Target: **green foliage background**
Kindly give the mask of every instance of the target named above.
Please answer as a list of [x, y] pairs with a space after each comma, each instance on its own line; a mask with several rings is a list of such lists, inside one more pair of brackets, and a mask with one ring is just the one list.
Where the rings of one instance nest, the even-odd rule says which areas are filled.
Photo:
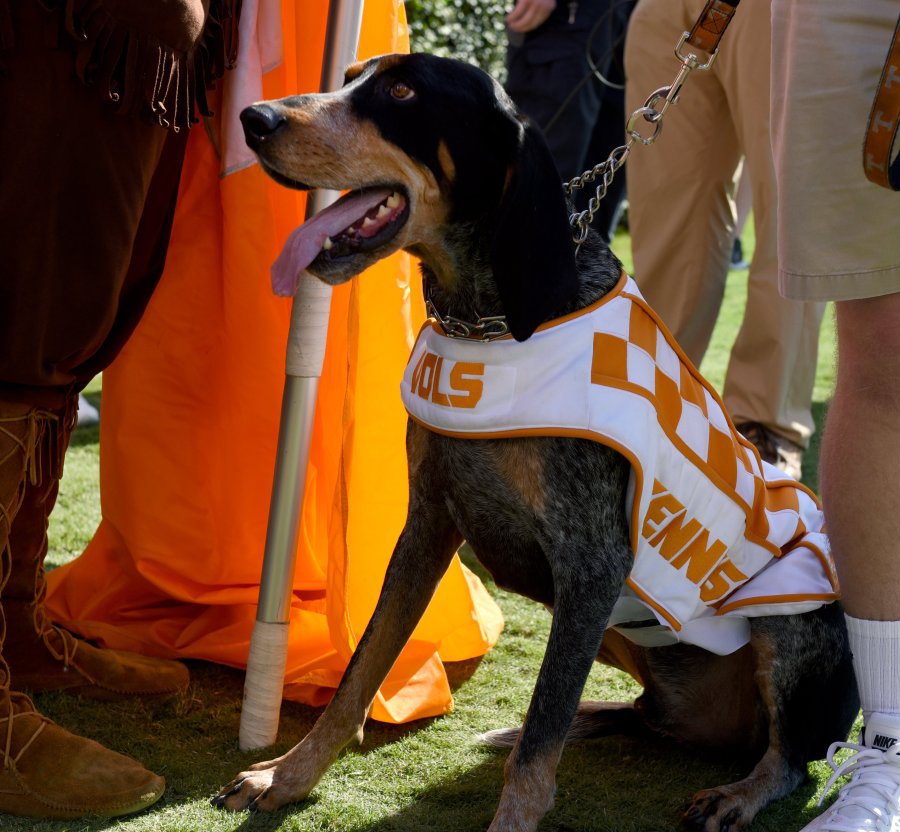
[[422, 51], [446, 57], [451, 57], [473, 63], [502, 81], [505, 76], [505, 59], [506, 41], [505, 16], [513, 5], [512, 0], [408, 0], [405, 4], [410, 30], [411, 47], [413, 51]]

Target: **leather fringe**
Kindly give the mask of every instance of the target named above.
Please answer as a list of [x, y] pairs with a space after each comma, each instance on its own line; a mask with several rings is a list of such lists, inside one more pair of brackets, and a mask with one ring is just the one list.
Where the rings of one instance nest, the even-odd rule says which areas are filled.
[[[118, 113], [148, 117], [161, 126], [177, 132], [196, 123], [198, 115], [211, 116], [206, 92], [236, 61], [241, 0], [211, 0], [206, 23], [199, 44], [189, 52], [176, 51], [152, 35], [130, 29], [108, 13], [102, 0], [42, 0], [42, 5], [62, 8], [64, 31], [76, 42], [76, 72], [84, 83], [97, 89]], [[0, 50], [11, 48], [14, 42], [10, 0], [0, 0]]]
[[212, 0], [203, 36], [194, 56], [193, 65], [196, 79], [195, 88], [196, 104], [198, 112], [205, 116], [213, 115], [208, 106], [206, 91], [213, 88], [215, 81], [222, 77], [225, 71], [234, 67], [237, 58], [238, 44], [238, 26], [242, 0]]

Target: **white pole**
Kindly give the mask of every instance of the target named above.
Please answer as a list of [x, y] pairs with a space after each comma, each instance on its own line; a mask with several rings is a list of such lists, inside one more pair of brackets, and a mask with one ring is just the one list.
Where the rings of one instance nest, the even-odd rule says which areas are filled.
[[[331, 300], [331, 287], [304, 272], [293, 302], [286, 359], [286, 371], [276, 463], [256, 621], [250, 644], [239, 733], [239, 746], [244, 752], [273, 744], [277, 735], [288, 646], [291, 601], [295, 559], [318, 386], [323, 364]], [[342, 86], [345, 67], [356, 59], [362, 19], [363, 0], [332, 0], [329, 10], [320, 89], [326, 93]], [[308, 200], [307, 217], [319, 212], [339, 196], [335, 191], [314, 191]]]

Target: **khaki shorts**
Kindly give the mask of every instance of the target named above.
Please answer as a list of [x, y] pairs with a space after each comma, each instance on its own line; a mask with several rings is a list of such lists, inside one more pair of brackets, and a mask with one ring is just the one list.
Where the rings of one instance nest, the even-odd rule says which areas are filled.
[[893, 192], [869, 182], [864, 173], [862, 148], [869, 112], [900, 9], [896, 0], [772, 0], [771, 130], [778, 188], [778, 225], [779, 289], [788, 298], [812, 300], [852, 300], [900, 292], [900, 192]]

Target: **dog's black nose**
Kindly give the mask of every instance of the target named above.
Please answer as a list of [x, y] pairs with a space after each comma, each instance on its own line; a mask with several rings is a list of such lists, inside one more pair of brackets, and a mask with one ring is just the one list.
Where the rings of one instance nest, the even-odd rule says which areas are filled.
[[251, 149], [255, 149], [288, 122], [280, 112], [280, 111], [270, 105], [262, 103], [250, 106], [241, 111], [240, 118], [244, 132], [246, 142]]

